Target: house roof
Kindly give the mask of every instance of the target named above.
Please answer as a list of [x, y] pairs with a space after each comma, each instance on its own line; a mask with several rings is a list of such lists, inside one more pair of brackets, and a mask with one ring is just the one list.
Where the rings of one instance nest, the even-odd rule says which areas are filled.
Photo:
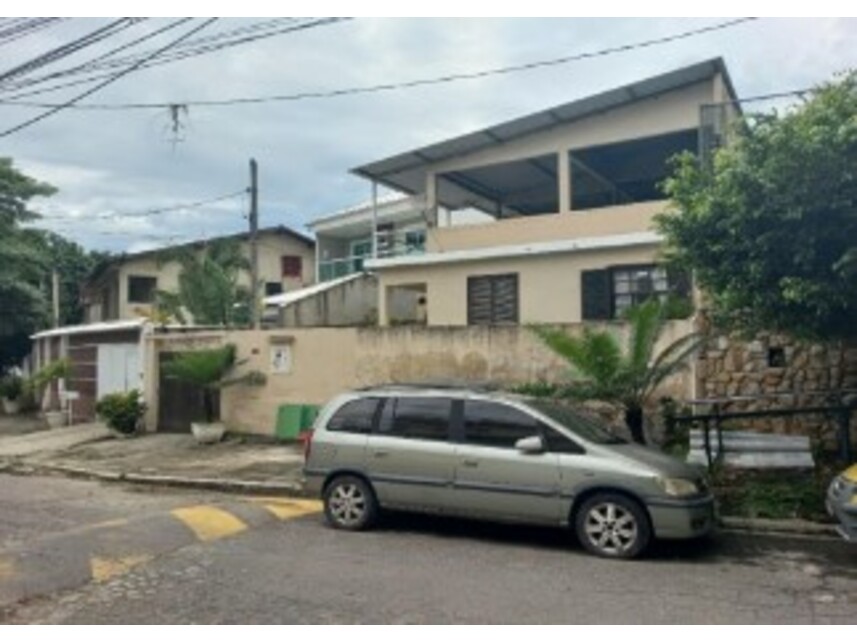
[[57, 336], [61, 336], [81, 334], [89, 334], [106, 333], [130, 330], [134, 330], [142, 328], [147, 321], [142, 318], [127, 320], [120, 320], [68, 326], [54, 328], [39, 332], [31, 336], [31, 339], [38, 339]]
[[738, 98], [722, 57], [708, 60], [610, 90], [504, 122], [499, 124], [360, 166], [351, 170], [355, 174], [409, 194], [415, 194], [424, 190], [425, 169], [439, 162], [472, 153], [479, 150], [502, 146], [513, 140], [641, 100], [649, 98], [712, 78], [719, 73], [732, 97]]
[[346, 276], [318, 283], [308, 287], [292, 291], [270, 296], [264, 298], [263, 301], [266, 306], [277, 306], [281, 308], [310, 297], [365, 276], [364, 272], [357, 272]]
[[[111, 267], [129, 260], [155, 255], [169, 249], [192, 248], [196, 247], [201, 248], [210, 242], [226, 239], [244, 240], [249, 239], [249, 231], [189, 242], [148, 250], [131, 253], [123, 253], [110, 256], [105, 259], [96, 266], [87, 279], [87, 284], [95, 281]], [[284, 225], [276, 225], [258, 229], [257, 235], [276, 234], [291, 237], [311, 247], [315, 247], [315, 241], [311, 238]]]

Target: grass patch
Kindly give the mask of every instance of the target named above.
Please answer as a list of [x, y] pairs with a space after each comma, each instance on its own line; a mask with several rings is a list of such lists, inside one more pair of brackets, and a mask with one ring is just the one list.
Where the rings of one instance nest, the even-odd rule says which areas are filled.
[[802, 519], [829, 523], [824, 504], [826, 491], [832, 475], [822, 471], [801, 473], [792, 471], [740, 472], [716, 472], [712, 477], [712, 486], [722, 515], [752, 518], [785, 519]]

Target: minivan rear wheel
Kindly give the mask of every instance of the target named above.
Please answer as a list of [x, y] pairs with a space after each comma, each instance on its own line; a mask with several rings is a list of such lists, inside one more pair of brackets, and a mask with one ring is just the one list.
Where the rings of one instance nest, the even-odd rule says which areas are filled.
[[651, 529], [647, 515], [643, 507], [637, 502], [623, 495], [614, 493], [599, 493], [586, 500], [577, 511], [575, 518], [576, 532], [579, 540], [588, 551], [597, 555], [610, 558], [632, 558], [640, 554], [648, 545], [651, 539]]
[[334, 478], [327, 486], [324, 493], [324, 508], [327, 521], [334, 528], [357, 531], [369, 528], [375, 521], [377, 517], [377, 503], [373, 490], [364, 480], [356, 476], [345, 475]]

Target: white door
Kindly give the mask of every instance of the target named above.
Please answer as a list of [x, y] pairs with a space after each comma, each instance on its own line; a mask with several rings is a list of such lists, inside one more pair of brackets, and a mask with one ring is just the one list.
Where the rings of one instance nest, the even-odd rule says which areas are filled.
[[98, 346], [97, 367], [97, 399], [114, 392], [125, 392], [140, 387], [139, 348], [138, 344], [102, 344]]

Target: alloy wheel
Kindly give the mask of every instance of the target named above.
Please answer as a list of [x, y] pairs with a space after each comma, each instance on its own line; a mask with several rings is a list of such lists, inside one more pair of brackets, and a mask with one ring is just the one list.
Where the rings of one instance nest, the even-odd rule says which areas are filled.
[[584, 523], [584, 530], [587, 538], [593, 546], [605, 554], [611, 556], [620, 556], [625, 554], [634, 547], [639, 536], [639, 528], [636, 518], [628, 509], [612, 502], [603, 502], [595, 505], [587, 512]]
[[337, 484], [332, 490], [328, 498], [330, 513], [336, 522], [345, 527], [354, 527], [358, 525], [364, 520], [367, 510], [367, 499], [362, 489], [353, 483]]

